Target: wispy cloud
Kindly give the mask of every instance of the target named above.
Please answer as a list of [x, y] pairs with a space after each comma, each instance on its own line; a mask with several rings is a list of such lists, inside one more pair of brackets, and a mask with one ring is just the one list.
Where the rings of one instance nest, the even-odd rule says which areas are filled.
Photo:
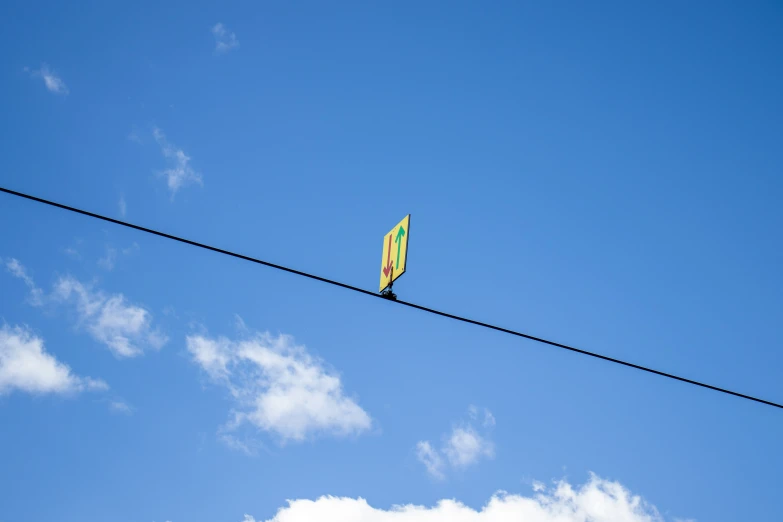
[[107, 294], [82, 283], [70, 276], [60, 277], [55, 286], [51, 298], [57, 302], [71, 303], [75, 308], [80, 322], [95, 340], [109, 348], [119, 359], [139, 356], [147, 349], [160, 349], [169, 339], [152, 325], [152, 316], [148, 311], [140, 306], [128, 303], [123, 294]]
[[31, 276], [27, 272], [26, 268], [15, 258], [9, 258], [5, 263], [7, 270], [16, 277], [22, 280], [29, 289], [30, 293], [28, 300], [33, 306], [40, 306], [43, 301], [43, 291], [37, 287]]
[[215, 52], [219, 54], [227, 52], [235, 48], [239, 47], [239, 42], [234, 32], [229, 31], [222, 23], [217, 23], [212, 27], [211, 31], [215, 39]]
[[220, 432], [230, 435], [245, 424], [276, 435], [282, 444], [288, 441], [301, 441], [317, 435], [349, 436], [369, 430], [372, 423], [370, 416], [351, 398], [344, 395], [340, 377], [325, 368], [323, 362], [310, 355], [304, 346], [298, 346], [290, 336], [263, 334], [249, 335], [239, 342], [222, 337], [212, 338], [202, 335], [191, 335], [186, 338], [187, 348], [194, 362], [202, 368], [212, 381], [226, 387], [236, 405], [232, 416]]
[[444, 461], [438, 451], [433, 448], [429, 441], [420, 441], [417, 445], [417, 457], [425, 466], [429, 474], [436, 478], [441, 479], [445, 478], [444, 471]]
[[489, 440], [487, 431], [495, 426], [495, 419], [489, 410], [485, 409], [482, 425], [485, 429], [485, 433], [481, 434], [474, 424], [479, 420], [478, 409], [471, 405], [469, 412], [470, 422], [454, 426], [449, 434], [445, 436], [441, 449], [436, 451], [429, 441], [420, 441], [417, 445], [417, 457], [424, 465], [427, 471], [433, 478], [444, 479], [446, 463], [455, 469], [463, 469], [475, 464], [483, 458], [494, 458], [495, 452], [493, 443]]
[[472, 421], [478, 421], [483, 413], [483, 419], [482, 423], [484, 427], [492, 427], [496, 425], [496, 421], [492, 413], [487, 409], [485, 407], [482, 413], [479, 408], [474, 405], [470, 405], [468, 409], [469, 415]]
[[21, 263], [14, 258], [5, 263], [9, 271], [15, 276], [23, 280], [30, 290], [30, 303], [36, 306], [47, 304], [70, 304], [76, 312], [78, 326], [85, 328], [94, 339], [109, 348], [117, 357], [124, 358], [141, 355], [147, 348], [160, 349], [169, 339], [157, 329], [152, 327], [152, 314], [139, 305], [128, 303], [123, 294], [108, 294], [87, 284], [82, 283], [71, 276], [64, 276], [59, 278], [50, 294], [46, 295], [38, 288]]
[[107, 247], [106, 254], [98, 260], [97, 264], [102, 268], [108, 271], [113, 270], [116, 262], [117, 254], [117, 250], [111, 247]]
[[180, 188], [190, 184], [196, 184], [203, 185], [202, 178], [190, 165], [191, 158], [182, 150], [169, 143], [161, 129], [155, 127], [153, 130], [153, 136], [160, 147], [163, 155], [170, 163], [170, 167], [159, 173], [167, 178], [167, 184], [172, 196], [173, 197]]
[[75, 375], [67, 365], [59, 361], [51, 354], [46, 351], [43, 339], [35, 335], [25, 327], [3, 325], [0, 329], [0, 396], [16, 390], [34, 394], [72, 394], [87, 390], [107, 390], [108, 386], [104, 381]]
[[119, 200], [118, 202], [118, 206], [119, 212], [121, 217], [126, 217], [127, 207], [125, 199], [123, 195], [121, 195]]
[[454, 428], [444, 445], [443, 450], [452, 466], [456, 468], [464, 468], [476, 463], [483, 457], [494, 458], [494, 445], [484, 437], [477, 432], [472, 426]]
[[137, 131], [134, 127], [129, 133], [127, 136], [128, 141], [130, 141], [137, 144], [142, 144], [142, 140], [141, 137]]
[[[550, 490], [542, 490], [531, 496], [498, 492], [478, 511], [454, 499], [444, 499], [432, 507], [412, 505], [397, 505], [388, 510], [371, 507], [364, 498], [322, 496], [316, 500], [291, 500], [266, 522], [309, 522], [315, 520], [377, 522], [447, 522], [460, 521], [483, 522], [591, 522], [595, 521], [638, 522], [664, 522], [663, 518], [655, 507], [644, 500], [641, 496], [633, 494], [619, 482], [609, 481], [591, 474], [589, 481], [580, 487], [575, 487], [565, 481], [560, 481]], [[242, 522], [257, 522], [253, 516], [245, 515]]]
[[133, 408], [125, 402], [121, 400], [117, 399], [109, 402], [109, 408], [111, 412], [127, 415], [131, 415], [133, 412]]
[[131, 246], [120, 250], [107, 245], [105, 254], [97, 261], [98, 266], [110, 272], [115, 266], [120, 254], [127, 256], [140, 249], [139, 246], [135, 241]]
[[72, 241], [72, 246], [66, 247], [63, 252], [69, 257], [75, 260], [79, 260], [83, 257], [78, 249], [82, 244], [84, 240], [77, 238]]
[[221, 433], [218, 439], [231, 449], [243, 453], [248, 456], [256, 456], [258, 452], [258, 447], [262, 446], [257, 440], [243, 440], [230, 433]]
[[32, 77], [41, 78], [49, 91], [57, 94], [66, 95], [69, 93], [69, 89], [64, 82], [54, 71], [50, 69], [48, 65], [44, 63], [40, 69], [31, 70], [25, 67], [25, 71], [29, 72]]

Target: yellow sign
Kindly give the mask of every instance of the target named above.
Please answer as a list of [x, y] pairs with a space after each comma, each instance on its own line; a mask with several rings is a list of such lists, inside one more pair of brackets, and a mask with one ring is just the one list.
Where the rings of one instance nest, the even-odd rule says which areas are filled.
[[407, 248], [408, 244], [410, 220], [410, 213], [388, 233], [385, 235], [383, 245], [383, 253], [380, 280], [380, 291], [391, 285], [394, 281], [404, 273], [406, 268]]

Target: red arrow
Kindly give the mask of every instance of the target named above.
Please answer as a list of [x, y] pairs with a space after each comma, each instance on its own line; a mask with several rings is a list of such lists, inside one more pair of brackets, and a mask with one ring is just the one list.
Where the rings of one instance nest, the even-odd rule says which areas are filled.
[[388, 253], [386, 266], [383, 269], [383, 271], [384, 275], [388, 277], [392, 269], [393, 265], [393, 263], [391, 259], [391, 250], [392, 236], [390, 233], [389, 240]]

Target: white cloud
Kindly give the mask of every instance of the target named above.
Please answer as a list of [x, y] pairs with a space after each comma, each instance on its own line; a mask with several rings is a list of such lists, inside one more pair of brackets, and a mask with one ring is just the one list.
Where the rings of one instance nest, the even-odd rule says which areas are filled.
[[[488, 434], [481, 435], [474, 425], [478, 418], [478, 408], [470, 406], [468, 411], [471, 422], [455, 426], [450, 433], [444, 437], [444, 443], [439, 451], [433, 448], [429, 441], [421, 441], [417, 443], [417, 457], [424, 465], [430, 475], [437, 479], [445, 478], [445, 465], [446, 461], [453, 469], [463, 469], [475, 464], [483, 458], [493, 459], [495, 455], [494, 445], [488, 438]], [[483, 426], [486, 430], [495, 426], [495, 419], [489, 410], [485, 409]]]
[[125, 197], [121, 195], [119, 200], [118, 203], [119, 212], [122, 218], [126, 216], [127, 208], [126, 202], [124, 198]]
[[24, 69], [27, 71], [34, 77], [41, 77], [49, 91], [58, 94], [67, 95], [69, 91], [63, 80], [44, 63], [40, 69], [34, 70]]
[[114, 268], [117, 256], [117, 252], [116, 249], [107, 246], [106, 255], [98, 260], [98, 265], [105, 270], [110, 271]]
[[167, 337], [151, 326], [152, 318], [150, 313], [142, 307], [128, 303], [122, 294], [107, 295], [102, 291], [94, 289], [69, 276], [59, 278], [54, 288], [51, 299], [55, 302], [68, 302], [74, 305], [79, 319], [79, 323], [84, 326], [94, 339], [105, 345], [118, 357], [134, 357], [142, 354], [145, 348], [159, 349], [168, 341]]
[[230, 448], [243, 453], [249, 456], [257, 456], [257, 447], [260, 445], [255, 441], [242, 440], [231, 434], [222, 434], [218, 439]]
[[119, 413], [127, 415], [131, 415], [133, 412], [133, 408], [125, 402], [121, 400], [117, 399], [109, 402], [109, 408], [112, 412]]
[[82, 378], [75, 375], [67, 365], [59, 361], [52, 355], [46, 352], [43, 339], [36, 336], [26, 328], [3, 325], [0, 329], [0, 395], [16, 390], [37, 394], [55, 393], [60, 394], [71, 394], [86, 390], [105, 390], [109, 387], [104, 381], [90, 378]]
[[191, 354], [195, 362], [205, 370], [213, 380], [220, 381], [227, 381], [230, 374], [228, 366], [234, 356], [232, 342], [225, 338], [210, 339], [202, 336], [188, 336], [186, 340], [188, 350]]
[[452, 466], [459, 468], [464, 468], [476, 463], [482, 457], [494, 458], [494, 449], [493, 444], [480, 435], [471, 427], [456, 427], [447, 440], [443, 450]]
[[168, 187], [173, 197], [176, 192], [181, 188], [189, 184], [203, 184], [201, 175], [194, 171], [190, 164], [191, 158], [181, 149], [177, 148], [168, 142], [164, 134], [158, 127], [153, 128], [153, 136], [161, 148], [161, 152], [171, 165], [171, 166], [160, 173], [166, 177]]
[[129, 247], [125, 248], [120, 251], [110, 246], [106, 245], [106, 254], [97, 261], [98, 266], [105, 270], [110, 271], [114, 269], [120, 253], [127, 256], [140, 249], [139, 245], [135, 242]]
[[234, 32], [229, 31], [222, 23], [218, 23], [212, 27], [211, 31], [215, 39], [216, 44], [215, 53], [225, 53], [232, 49], [239, 47], [239, 43]]
[[15, 258], [11, 258], [6, 261], [5, 262], [7, 270], [16, 277], [22, 280], [29, 289], [30, 293], [28, 300], [34, 306], [40, 306], [43, 302], [43, 291], [37, 287], [32, 278], [27, 272], [26, 268]]
[[221, 431], [229, 435], [245, 424], [276, 435], [282, 442], [303, 440], [319, 434], [346, 436], [357, 434], [369, 429], [372, 423], [371, 418], [354, 400], [344, 395], [340, 377], [324, 367], [321, 361], [311, 356], [304, 346], [297, 346], [290, 336], [282, 335], [276, 337], [266, 333], [253, 336], [240, 341], [196, 335], [187, 336], [187, 348], [195, 362], [205, 371], [212, 381], [227, 387], [235, 403], [233, 416]]
[[427, 441], [420, 441], [417, 445], [417, 457], [425, 466], [430, 474], [431, 475], [436, 478], [441, 479], [446, 478], [443, 471], [444, 467], [444, 463], [442, 458], [438, 452], [432, 448], [431, 444]]
[[235, 327], [237, 331], [243, 334], [248, 334], [250, 331], [243, 319], [240, 315], [235, 313], [234, 318]]
[[[483, 427], [490, 428], [495, 426], [496, 421], [493, 415], [489, 410], [485, 408], [483, 412], [484, 414]], [[469, 415], [472, 421], [477, 421], [479, 417], [479, 408], [474, 405], [470, 405], [468, 409]]]
[[109, 390], [109, 386], [106, 382], [101, 379], [95, 379], [88, 377], [82, 379], [83, 388], [88, 390], [95, 391], [105, 391]]
[[[577, 488], [564, 481], [559, 482], [551, 491], [540, 492], [531, 497], [497, 492], [482, 509], [474, 509], [454, 500], [442, 500], [432, 507], [409, 505], [394, 506], [387, 510], [371, 507], [364, 498], [352, 498], [323, 496], [314, 501], [304, 499], [289, 501], [287, 506], [280, 509], [268, 522], [309, 522], [315, 520], [327, 522], [664, 522], [656, 508], [637, 495], [633, 494], [618, 482], [608, 481], [593, 475], [587, 483]], [[257, 522], [254, 517], [246, 514], [242, 522]]]

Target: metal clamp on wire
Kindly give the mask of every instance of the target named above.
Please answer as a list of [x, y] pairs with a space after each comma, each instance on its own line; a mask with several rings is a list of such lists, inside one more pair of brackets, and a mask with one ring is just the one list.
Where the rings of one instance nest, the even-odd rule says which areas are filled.
[[381, 297], [391, 300], [396, 301], [397, 297], [395, 293], [394, 294], [392, 290], [394, 275], [394, 269], [393, 265], [390, 265], [391, 270], [390, 273], [390, 282], [388, 286], [384, 290], [380, 292]]

